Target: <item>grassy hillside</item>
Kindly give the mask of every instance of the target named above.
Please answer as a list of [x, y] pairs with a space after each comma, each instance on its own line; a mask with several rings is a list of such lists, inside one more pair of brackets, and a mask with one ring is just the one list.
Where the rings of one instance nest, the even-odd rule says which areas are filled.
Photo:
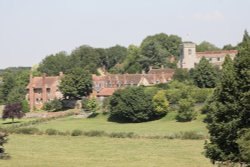
[[133, 132], [139, 135], [147, 136], [156, 135], [166, 135], [183, 131], [194, 131], [198, 132], [202, 134], [207, 134], [207, 131], [205, 125], [202, 121], [204, 116], [200, 115], [198, 119], [191, 122], [181, 123], [176, 121], [174, 118], [176, 114], [172, 112], [162, 119], [154, 121], [143, 123], [119, 123], [111, 122], [107, 121], [108, 117], [106, 116], [100, 115], [95, 118], [84, 119], [80, 118], [76, 118], [73, 116], [59, 119], [48, 122], [43, 123], [35, 126], [41, 130], [45, 130], [51, 128], [56, 129], [60, 131], [71, 131], [75, 129], [79, 129], [83, 131], [88, 131], [95, 130], [109, 132], [107, 133], [114, 132]]
[[7, 152], [13, 157], [9, 160], [0, 160], [0, 166], [9, 167], [68, 167], [127, 167], [127, 166], [134, 167], [150, 167], [154, 166], [161, 167], [167, 166], [188, 167], [207, 167], [212, 166], [207, 158], [206, 160], [202, 154], [204, 141], [202, 140], [178, 140], [156, 139], [123, 139], [100, 137], [80, 137], [58, 136], [48, 136], [44, 135], [40, 136], [22, 135], [11, 135], [8, 143], [6, 147]]

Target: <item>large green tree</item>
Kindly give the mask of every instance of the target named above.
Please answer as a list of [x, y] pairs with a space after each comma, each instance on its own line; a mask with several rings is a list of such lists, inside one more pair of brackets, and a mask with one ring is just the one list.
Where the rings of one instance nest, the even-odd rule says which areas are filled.
[[63, 72], [65, 73], [69, 67], [69, 57], [66, 52], [60, 52], [54, 55], [53, 54], [48, 56], [42, 60], [42, 61], [39, 65], [39, 66], [37, 70], [42, 73], [45, 73], [50, 76], [54, 76], [59, 75], [59, 72]]
[[87, 71], [81, 68], [77, 67], [78, 68], [74, 68], [64, 75], [64, 76], [61, 81], [59, 87], [60, 90], [63, 94], [65, 99], [80, 99], [85, 96], [88, 96], [92, 91], [92, 79], [91, 74]]
[[155, 116], [153, 107], [152, 102], [152, 98], [145, 93], [143, 88], [141, 87], [128, 87], [128, 88], [117, 90], [113, 95], [110, 100], [110, 117], [111, 119], [116, 121], [131, 122], [142, 122], [151, 120], [156, 117]]
[[192, 71], [191, 76], [193, 78], [195, 85], [196, 85], [201, 88], [212, 88], [216, 86], [217, 78], [217, 73], [215, 68], [211, 65], [207, 59], [203, 57], [200, 61]]
[[97, 73], [97, 68], [101, 66], [100, 54], [93, 48], [89, 46], [85, 45], [84, 45], [82, 46], [81, 46], [72, 51], [70, 58], [68, 63], [70, 67], [70, 69], [75, 68], [77, 67], [82, 68], [90, 72], [91, 73]]
[[219, 48], [213, 44], [206, 41], [204, 41], [202, 42], [198, 45], [196, 47], [196, 51], [200, 52], [209, 51], [216, 51], [221, 49]]
[[181, 43], [181, 38], [175, 35], [169, 35], [162, 33], [154, 35], [146, 37], [142, 42], [141, 45], [141, 52], [144, 57], [143, 61], [141, 61], [144, 68], [147, 69], [149, 65], [158, 67], [162, 65], [166, 66], [171, 67], [174, 65], [169, 61], [171, 56], [173, 56], [178, 59], [179, 53], [179, 46]]
[[208, 110], [208, 117], [207, 119], [210, 136], [210, 142], [205, 145], [206, 150], [205, 155], [213, 161], [225, 162], [230, 163], [248, 163], [240, 150], [239, 142], [237, 142], [245, 130], [250, 128], [250, 103], [249, 105], [250, 97], [250, 39], [246, 31], [244, 35], [243, 41], [240, 45], [239, 53], [236, 57], [234, 63], [228, 56], [225, 60], [222, 71], [220, 81], [215, 91], [211, 101], [210, 106]]

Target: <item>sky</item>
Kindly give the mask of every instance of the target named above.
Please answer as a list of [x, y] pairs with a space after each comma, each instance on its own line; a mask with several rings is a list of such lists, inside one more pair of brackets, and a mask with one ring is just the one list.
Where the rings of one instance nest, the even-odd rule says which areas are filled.
[[16, 66], [32, 66], [39, 63], [47, 56], [61, 51], [65, 51], [69, 53], [77, 47], [85, 44], [94, 47], [100, 47], [105, 48], [119, 44], [127, 47], [131, 44], [139, 46], [142, 40], [147, 36], [159, 33], [174, 34], [179, 36], [184, 40], [192, 41], [198, 44], [203, 41], [208, 41], [221, 48], [226, 44], [230, 44], [235, 45], [241, 41], [245, 29], [250, 30], [250, 22], [249, 18], [250, 14], [250, 0], [0, 0], [0, 69]]

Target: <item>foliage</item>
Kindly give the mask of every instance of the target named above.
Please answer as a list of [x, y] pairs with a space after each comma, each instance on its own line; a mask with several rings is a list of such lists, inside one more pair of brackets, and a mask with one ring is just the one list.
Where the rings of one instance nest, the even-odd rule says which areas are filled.
[[174, 76], [173, 74], [173, 79], [181, 82], [190, 80], [190, 78], [189, 73], [187, 69], [177, 68], [175, 71]]
[[22, 105], [19, 103], [12, 103], [14, 104], [9, 104], [5, 105], [2, 115], [2, 118], [5, 119], [9, 118], [13, 120], [11, 121], [14, 122], [14, 118], [18, 118], [19, 119], [23, 117], [25, 115], [23, 111], [22, 113]]
[[95, 113], [98, 109], [99, 106], [98, 105], [96, 98], [92, 97], [93, 98], [86, 98], [82, 100], [83, 108], [88, 111]]
[[176, 117], [177, 120], [181, 122], [190, 121], [194, 119], [195, 119], [196, 115], [196, 114], [194, 110], [194, 100], [190, 98], [185, 98], [187, 99], [183, 99], [179, 100], [178, 107], [178, 113]]
[[71, 136], [80, 136], [84, 133], [80, 130], [76, 129], [72, 131]]
[[217, 80], [217, 76], [215, 68], [211, 65], [207, 59], [203, 57], [194, 69], [191, 77], [192, 77], [195, 84], [196, 85], [201, 88], [214, 88], [216, 85]]
[[175, 35], [169, 35], [162, 33], [146, 37], [141, 44], [141, 52], [144, 57], [145, 58], [140, 60], [143, 68], [144, 69], [148, 70], [148, 69], [150, 65], [154, 66], [159, 67], [162, 65], [167, 66], [172, 66], [171, 62], [169, 60], [170, 56], [175, 56], [176, 59], [179, 55], [179, 46], [181, 43], [181, 38]]
[[153, 110], [152, 100], [151, 97], [147, 96], [142, 87], [129, 87], [121, 90], [117, 90], [113, 95], [110, 100], [110, 111], [111, 113], [110, 118], [112, 119], [116, 119], [117, 121], [132, 122], [142, 122], [152, 120], [155, 116]]
[[50, 128], [51, 129], [46, 129], [45, 133], [48, 135], [57, 135], [59, 133], [58, 130]]
[[104, 60], [105, 60], [104, 64], [103, 64], [108, 70], [115, 66], [117, 64], [119, 64], [123, 62], [127, 55], [127, 48], [124, 47], [119, 45], [116, 45], [116, 46], [108, 48], [107, 50], [106, 48], [106, 56]]
[[152, 100], [153, 102], [154, 112], [155, 110], [156, 115], [165, 115], [167, 113], [169, 105], [169, 103], [166, 98], [166, 91], [162, 90], [159, 91], [154, 95]]
[[70, 69], [69, 62], [69, 57], [66, 52], [60, 52], [54, 55], [53, 54], [48, 56], [42, 60], [42, 61], [39, 65], [38, 69], [37, 70], [41, 73], [45, 73], [49, 76], [56, 76], [60, 73], [58, 72], [66, 72], [69, 67]]
[[226, 44], [228, 45], [224, 45], [222, 49], [225, 50], [235, 50], [236, 48], [237, 47], [230, 45], [232, 44]]
[[43, 111], [44, 110], [52, 112], [58, 111], [64, 108], [63, 107], [61, 100], [57, 99], [54, 99], [54, 100], [46, 102], [43, 107]]
[[89, 46], [85, 45], [84, 45], [82, 46], [81, 46], [72, 51], [72, 52], [69, 59], [69, 66], [70, 68], [68, 73], [72, 72], [72, 69], [79, 68], [84, 68], [85, 71], [89, 71], [91, 73], [97, 73], [97, 68], [101, 66], [101, 62], [99, 53], [93, 48]]
[[213, 99], [209, 108], [207, 121], [210, 135], [210, 142], [205, 145], [206, 152], [205, 153], [206, 157], [210, 158], [214, 162], [224, 162], [235, 163], [239, 162], [244, 163], [244, 159], [241, 158], [244, 157], [244, 153], [240, 152], [240, 149], [237, 141], [240, 135], [245, 128], [249, 128], [250, 122], [250, 106], [249, 102], [250, 92], [250, 77], [249, 73], [250, 67], [250, 38], [246, 32], [245, 33], [243, 38], [243, 42], [239, 46], [239, 53], [236, 57], [234, 62], [228, 57], [226, 57], [223, 67], [220, 82], [216, 88], [213, 95]]
[[0, 159], [2, 159], [6, 158], [7, 154], [5, 152], [4, 146], [3, 146], [6, 142], [7, 144], [7, 135], [8, 137], [7, 133], [4, 133], [0, 131]]
[[89, 72], [83, 69], [79, 68], [74, 68], [62, 78], [62, 79], [59, 86], [60, 91], [61, 91], [66, 99], [80, 99], [84, 96], [88, 96], [92, 91], [92, 78]]
[[130, 45], [127, 50], [128, 54], [123, 63], [124, 65], [124, 72], [133, 74], [134, 73], [140, 73], [142, 71], [142, 67], [140, 63], [139, 63], [141, 56], [142, 58], [141, 53], [141, 49], [138, 47], [134, 45]]
[[29, 68], [14, 68], [14, 70], [12, 69], [8, 69], [4, 70], [2, 82], [2, 84], [0, 84], [0, 98], [3, 104], [12, 103], [21, 102], [25, 99], [26, 91], [26, 87], [29, 81]]
[[247, 131], [246, 129], [245, 131], [237, 141], [237, 142], [239, 146], [241, 157], [245, 163], [246, 162], [248, 164], [250, 164], [250, 130], [249, 127]]
[[216, 51], [221, 49], [215, 46], [215, 45], [210, 43], [206, 41], [201, 42], [200, 44], [196, 46], [196, 50], [197, 52], [212, 51]]
[[30, 111], [30, 109], [29, 104], [27, 100], [23, 100], [21, 103], [22, 107], [22, 112], [26, 113]]

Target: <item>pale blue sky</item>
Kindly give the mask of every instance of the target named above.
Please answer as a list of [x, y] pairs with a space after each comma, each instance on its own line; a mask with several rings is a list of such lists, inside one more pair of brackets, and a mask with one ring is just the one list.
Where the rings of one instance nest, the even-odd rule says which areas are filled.
[[118, 44], [126, 46], [133, 44], [139, 45], [146, 36], [162, 32], [169, 34], [177, 34], [185, 40], [189, 34], [188, 40], [198, 43], [205, 40], [215, 44], [220, 47], [226, 44], [230, 43], [234, 45], [241, 41], [244, 29], [250, 30], [250, 9], [250, 0], [0, 0], [0, 68], [5, 68], [11, 66], [31, 66], [40, 62], [46, 56], [63, 50], [70, 53], [75, 48], [81, 45], [86, 44], [95, 47], [109, 47]]

